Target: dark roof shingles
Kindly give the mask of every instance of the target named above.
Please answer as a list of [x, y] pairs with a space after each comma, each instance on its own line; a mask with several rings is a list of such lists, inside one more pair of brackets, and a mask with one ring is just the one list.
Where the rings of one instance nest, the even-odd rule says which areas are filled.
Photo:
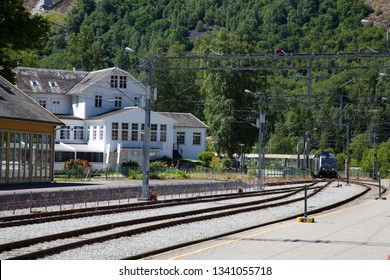
[[[50, 69], [33, 68], [21, 67], [17, 67], [16, 70], [16, 83], [19, 89], [24, 92], [28, 94], [33, 93], [52, 93], [59, 94], [63, 95], [67, 93], [74, 87], [84, 78], [88, 75], [89, 72], [79, 71], [73, 71]], [[35, 86], [31, 85], [31, 81], [37, 81], [39, 85]], [[50, 82], [54, 82], [58, 85], [54, 87], [50, 86]]]
[[176, 122], [175, 126], [178, 127], [190, 127], [203, 128], [207, 128], [208, 126], [196, 117], [190, 113], [185, 113], [165, 112], [159, 112], [157, 113], [172, 119]]
[[0, 75], [0, 118], [5, 119], [10, 119], [26, 121], [55, 124], [60, 125], [64, 124], [60, 120], [44, 108], [27, 95], [14, 86], [2, 77]]

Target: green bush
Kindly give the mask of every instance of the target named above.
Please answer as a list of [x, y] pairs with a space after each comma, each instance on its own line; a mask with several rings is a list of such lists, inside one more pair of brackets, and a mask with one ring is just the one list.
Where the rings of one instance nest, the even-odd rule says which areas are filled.
[[136, 180], [144, 178], [143, 177], [143, 176], [142, 172], [131, 170], [127, 176], [128, 178]]
[[150, 163], [150, 171], [153, 172], [162, 172], [166, 170], [169, 166], [167, 162], [159, 161], [155, 161]]
[[134, 171], [136, 173], [140, 173], [140, 165], [138, 161], [134, 161], [130, 160], [126, 162], [122, 162], [121, 167], [121, 172], [124, 176], [128, 177], [131, 176], [130, 174], [134, 175]]
[[232, 160], [228, 158], [224, 158], [222, 162], [223, 168], [232, 168]]
[[126, 162], [122, 162], [121, 166], [124, 167], [132, 167], [139, 168], [140, 166], [139, 162], [138, 161], [134, 161], [130, 160]]
[[199, 154], [198, 157], [203, 163], [205, 167], [209, 167], [211, 162], [214, 157], [214, 153], [212, 152], [203, 152]]

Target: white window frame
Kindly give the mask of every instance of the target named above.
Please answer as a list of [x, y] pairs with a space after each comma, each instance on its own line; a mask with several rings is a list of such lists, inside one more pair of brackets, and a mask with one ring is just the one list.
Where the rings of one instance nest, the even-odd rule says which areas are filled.
[[82, 126], [74, 126], [74, 140], [84, 140], [84, 127]]
[[102, 108], [102, 100], [103, 102], [102, 98], [103, 99], [102, 95], [95, 95], [95, 108]]
[[140, 97], [136, 96], [138, 97], [134, 97], [134, 106], [138, 107], [140, 104]]
[[101, 126], [99, 128], [99, 141], [103, 141], [104, 133], [104, 128], [105, 127]]
[[158, 125], [156, 124], [151, 124], [151, 136], [150, 138], [151, 142], [157, 142], [157, 133]]
[[167, 125], [165, 124], [161, 124], [160, 127], [160, 141], [162, 142], [166, 142], [167, 140]]
[[119, 139], [119, 123], [117, 122], [112, 122], [111, 131], [111, 140], [116, 141], [120, 140]]
[[201, 132], [193, 132], [193, 145], [201, 145]]
[[38, 99], [38, 102], [42, 107], [47, 108], [47, 99]]
[[122, 107], [122, 97], [120, 96], [115, 96], [114, 100], [115, 108], [119, 108]]
[[97, 140], [97, 126], [93, 126], [93, 135], [92, 139], [95, 140]]
[[61, 108], [61, 103], [59, 99], [56, 99], [52, 101], [52, 110], [50, 110], [54, 113], [59, 113]]
[[122, 129], [121, 134], [122, 134], [121, 137], [122, 141], [128, 141], [129, 139], [129, 123], [122, 123], [121, 126], [121, 131]]
[[138, 131], [138, 127], [139, 127], [138, 123], [132, 123], [131, 126], [132, 124], [131, 129], [131, 141], [138, 141], [138, 135], [139, 135]]
[[70, 140], [70, 126], [65, 126], [61, 128], [60, 133], [60, 139], [63, 140]]
[[111, 75], [110, 80], [110, 87], [113, 88], [127, 88], [127, 76], [123, 75]]
[[177, 132], [177, 144], [181, 145], [185, 145], [185, 132]]

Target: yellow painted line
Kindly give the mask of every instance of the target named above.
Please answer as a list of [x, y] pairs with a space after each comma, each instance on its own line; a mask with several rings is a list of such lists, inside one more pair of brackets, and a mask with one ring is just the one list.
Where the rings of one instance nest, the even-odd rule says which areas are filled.
[[[296, 223], [289, 223], [288, 225], [284, 225], [264, 231], [260, 232], [247, 236], [228, 241], [217, 244], [210, 246], [197, 250], [190, 252], [174, 257], [173, 257], [168, 260], [176, 260], [181, 258], [199, 253], [205, 251], [226, 245], [237, 242], [257, 236], [275, 231], [285, 228], [289, 227], [295, 224]], [[348, 211], [355, 208], [363, 206], [367, 204], [375, 202], [375, 200], [371, 200], [364, 203], [356, 205], [346, 208], [338, 210], [332, 211], [328, 213], [316, 216], [314, 217], [318, 218], [321, 218], [337, 214]]]
[[229, 244], [241, 241], [247, 239], [257, 236], [275, 231], [287, 227], [287, 225], [283, 225], [276, 228], [274, 228], [264, 231], [253, 234], [243, 237], [228, 241], [224, 242], [214, 245], [210, 246], [194, 251], [177, 256], [169, 259], [170, 260], [174, 260], [178, 259], [191, 255], [205, 251], [215, 248], [223, 246]]

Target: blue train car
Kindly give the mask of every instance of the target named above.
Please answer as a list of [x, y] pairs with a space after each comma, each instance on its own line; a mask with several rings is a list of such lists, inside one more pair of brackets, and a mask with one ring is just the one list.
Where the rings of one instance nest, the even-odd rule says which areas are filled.
[[315, 155], [313, 159], [312, 158], [311, 168], [311, 172], [313, 177], [326, 178], [337, 178], [338, 176], [337, 172], [336, 159], [335, 155], [332, 153], [326, 152], [322, 152], [316, 155]]

